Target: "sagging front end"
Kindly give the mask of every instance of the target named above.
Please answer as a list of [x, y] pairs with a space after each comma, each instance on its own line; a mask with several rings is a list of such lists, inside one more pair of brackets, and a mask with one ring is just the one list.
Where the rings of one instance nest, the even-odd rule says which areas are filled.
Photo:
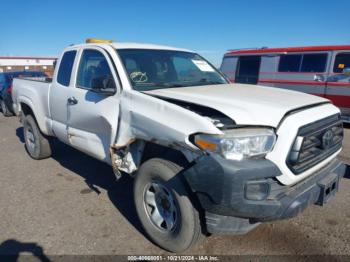
[[[197, 89], [181, 89], [142, 93], [135, 93], [126, 100], [124, 109], [130, 107], [124, 115], [128, 116], [125, 126], [130, 126], [129, 133], [137, 140], [152, 142], [182, 153], [188, 162], [182, 174], [204, 211], [207, 231], [213, 233], [243, 234], [253, 229], [262, 222], [291, 218], [296, 216], [311, 204], [324, 205], [338, 190], [340, 181], [345, 172], [345, 165], [335, 158], [342, 148], [343, 130], [339, 109], [323, 99], [299, 93], [259, 87], [244, 86], [238, 91], [235, 86], [214, 86]], [[271, 99], [279, 96], [289, 101], [289, 105], [274, 103]], [[251, 93], [256, 95], [252, 102]], [[213, 96], [221, 93], [221, 97]], [[141, 158], [133, 156], [131, 159]], [[123, 130], [123, 119], [121, 125]]]
[[[269, 153], [248, 157], [238, 157], [233, 154], [226, 153], [226, 157], [207, 150], [208, 154], [196, 160], [196, 164], [184, 173], [190, 186], [196, 193], [201, 204], [205, 211], [207, 230], [211, 233], [220, 233], [243, 234], [253, 229], [262, 222], [291, 218], [296, 216], [311, 204], [324, 205], [338, 190], [340, 181], [346, 170], [346, 166], [335, 158], [342, 148], [343, 128], [339, 112], [332, 104], [325, 104], [310, 108], [291, 112], [284, 117], [276, 129], [276, 140]], [[249, 134], [249, 127], [243, 127], [240, 131], [246, 130]]]

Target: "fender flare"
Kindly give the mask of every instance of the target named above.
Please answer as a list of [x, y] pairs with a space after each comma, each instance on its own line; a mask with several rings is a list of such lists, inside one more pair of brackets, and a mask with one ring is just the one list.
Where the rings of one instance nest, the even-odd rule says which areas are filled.
[[41, 132], [47, 135], [48, 133], [49, 135], [48, 129], [45, 123], [45, 116], [41, 114], [38, 114], [35, 106], [31, 100], [27, 97], [23, 96], [19, 96], [17, 100], [18, 109], [18, 113], [22, 113], [23, 115], [22, 104], [24, 104], [30, 108], [35, 119]]

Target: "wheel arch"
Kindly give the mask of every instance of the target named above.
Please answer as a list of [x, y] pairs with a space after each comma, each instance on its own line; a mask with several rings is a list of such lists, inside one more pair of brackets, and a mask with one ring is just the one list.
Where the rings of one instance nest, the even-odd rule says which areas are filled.
[[183, 167], [189, 166], [190, 162], [190, 161], [186, 156], [183, 151], [167, 146], [151, 142], [152, 141], [147, 141], [146, 143], [145, 141], [144, 151], [143, 149], [140, 165], [146, 161], [152, 158], [159, 158], [173, 162]]
[[204, 215], [202, 207], [196, 193], [190, 185], [184, 173], [188, 169], [192, 167], [195, 163], [195, 161], [191, 155], [186, 150], [182, 150], [178, 148], [174, 148], [167, 146], [155, 143], [149, 141], [145, 143], [143, 151], [142, 157], [138, 167], [140, 167], [142, 164], [151, 159], [156, 159], [156, 158], [164, 160], [169, 161], [183, 168], [183, 169], [179, 174], [180, 179], [183, 183], [188, 192], [192, 198], [193, 204], [197, 209], [200, 214], [201, 218], [204, 219]]
[[122, 171], [128, 174], [133, 175], [143, 163], [150, 159], [155, 158], [159, 158], [170, 161], [186, 169], [200, 154], [187, 148], [176, 145], [164, 145], [155, 141], [151, 140], [135, 139], [131, 139], [125, 146], [119, 147], [115, 145], [110, 147], [111, 165], [119, 178], [122, 174], [118, 171]]
[[19, 113], [21, 118], [27, 116], [27, 115], [31, 115], [34, 119], [38, 125], [39, 128], [42, 133], [47, 134], [47, 129], [43, 119], [41, 119], [39, 115], [37, 115], [34, 109], [32, 108], [34, 108], [33, 104], [29, 101], [21, 100], [19, 103], [20, 106], [18, 110]]

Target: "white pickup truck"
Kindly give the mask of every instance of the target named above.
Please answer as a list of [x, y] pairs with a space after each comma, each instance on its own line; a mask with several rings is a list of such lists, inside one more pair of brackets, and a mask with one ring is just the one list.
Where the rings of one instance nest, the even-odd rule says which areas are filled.
[[146, 232], [155, 243], [167, 250], [175, 252], [186, 250], [198, 241], [202, 235], [220, 233], [244, 234], [263, 222], [294, 217], [311, 204], [324, 205], [338, 190], [338, 186], [345, 171], [345, 165], [336, 158], [342, 148], [343, 130], [339, 109], [326, 99], [302, 93], [260, 86], [229, 83], [225, 76], [199, 55], [189, 50], [154, 45], [104, 42], [90, 40], [89, 43], [71, 46], [65, 49], [57, 63], [52, 82], [15, 79], [13, 85], [14, 110], [22, 118], [26, 149], [32, 158], [41, 159], [51, 156], [50, 139], [55, 138], [99, 160], [111, 165], [117, 178], [126, 173], [134, 176], [134, 201], [139, 218]]

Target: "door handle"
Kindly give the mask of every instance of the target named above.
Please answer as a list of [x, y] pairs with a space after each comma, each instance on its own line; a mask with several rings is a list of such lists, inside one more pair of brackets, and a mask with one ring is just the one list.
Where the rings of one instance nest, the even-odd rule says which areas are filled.
[[69, 105], [74, 105], [78, 104], [78, 100], [74, 97], [69, 97], [71, 98], [67, 98], [69, 99], [67, 100]]

